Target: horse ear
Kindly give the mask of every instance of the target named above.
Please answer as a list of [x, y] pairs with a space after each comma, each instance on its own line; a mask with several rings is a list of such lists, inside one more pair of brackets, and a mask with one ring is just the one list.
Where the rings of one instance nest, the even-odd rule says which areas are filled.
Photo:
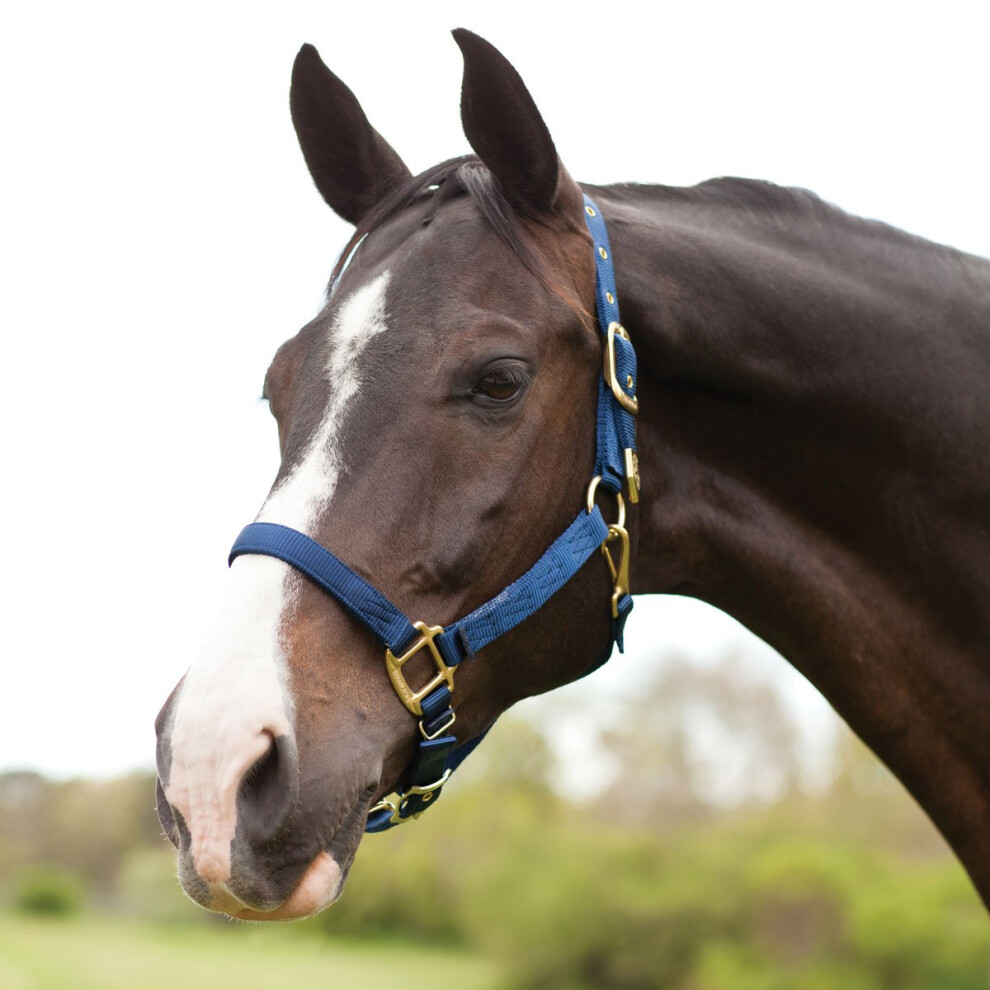
[[300, 49], [293, 66], [290, 94], [290, 108], [294, 126], [307, 166], [320, 193], [339, 216], [356, 225], [382, 197], [406, 182], [411, 176], [410, 171], [393, 149], [370, 124], [352, 91], [326, 67], [314, 46], [307, 44]]
[[461, 110], [463, 128], [472, 148], [499, 180], [509, 200], [518, 211], [533, 216], [545, 215], [553, 207], [563, 170], [550, 134], [531, 96], [517, 71], [493, 45], [466, 29], [455, 29], [452, 34], [464, 57]]

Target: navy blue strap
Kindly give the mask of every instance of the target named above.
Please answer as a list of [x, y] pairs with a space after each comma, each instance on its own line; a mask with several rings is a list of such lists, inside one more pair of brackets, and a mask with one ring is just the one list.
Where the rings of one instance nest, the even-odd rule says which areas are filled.
[[370, 814], [365, 827], [365, 832], [377, 832], [384, 831], [422, 812], [439, 798], [442, 788], [429, 786], [443, 779], [447, 769], [448, 757], [456, 742], [451, 735], [433, 740], [424, 740], [419, 743], [409, 771], [406, 785], [394, 811], [389, 807], [374, 811]]
[[[612, 324], [621, 324], [612, 251], [605, 222], [595, 202], [585, 194], [585, 221], [593, 240], [596, 269], [596, 308], [600, 332], [612, 343], [615, 359], [615, 380], [621, 391], [631, 398], [635, 398], [637, 385], [637, 370], [635, 352], [631, 342], [619, 333], [608, 334]], [[599, 381], [596, 439], [596, 461], [594, 474], [602, 477], [602, 485], [613, 493], [620, 491], [626, 474], [624, 455], [626, 448], [635, 452], [635, 420], [633, 415], [621, 406], [604, 375]]]
[[583, 510], [565, 531], [527, 572], [496, 596], [465, 617], [448, 626], [436, 642], [449, 665], [455, 665], [469, 653], [477, 652], [533, 614], [565, 585], [608, 537], [608, 528], [598, 507], [589, 513]]
[[618, 616], [611, 618], [611, 641], [618, 646], [620, 653], [624, 653], [624, 629], [626, 621], [634, 605], [632, 594], [626, 593], [620, 597], [617, 606]]
[[419, 634], [407, 617], [381, 593], [321, 545], [304, 534], [285, 526], [267, 522], [255, 522], [245, 527], [235, 541], [229, 555], [229, 563], [243, 554], [261, 554], [278, 558], [298, 569], [332, 596], [350, 613], [375, 633], [388, 648], [397, 654]]
[[[380, 832], [385, 831], [422, 812], [439, 798], [443, 786], [430, 787], [434, 782], [444, 780], [445, 774], [449, 777], [480, 744], [490, 731], [490, 727], [479, 735], [458, 746], [453, 736], [447, 736], [437, 740], [424, 740], [419, 743], [404, 786], [397, 804], [379, 808], [370, 814], [365, 828], [365, 832]], [[428, 788], [429, 797], [418, 792]]]
[[[496, 596], [465, 617], [447, 627], [436, 641], [448, 665], [455, 666], [467, 655], [472, 655], [534, 613], [565, 585], [608, 535], [608, 528], [598, 507], [594, 506], [592, 512], [583, 511], [527, 572]], [[326, 549], [304, 534], [279, 524], [259, 522], [250, 524], [241, 531], [230, 552], [229, 562], [244, 554], [259, 554], [276, 557], [297, 568], [334, 598], [351, 614], [374, 632], [388, 648], [397, 653], [419, 635], [409, 619], [387, 598]]]

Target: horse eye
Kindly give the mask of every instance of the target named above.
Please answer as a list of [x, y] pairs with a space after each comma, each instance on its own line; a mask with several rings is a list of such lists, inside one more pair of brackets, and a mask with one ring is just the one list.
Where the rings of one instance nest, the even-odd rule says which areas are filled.
[[472, 389], [472, 394], [481, 395], [491, 400], [504, 403], [513, 399], [520, 391], [522, 384], [517, 378], [502, 370], [496, 370], [477, 380]]

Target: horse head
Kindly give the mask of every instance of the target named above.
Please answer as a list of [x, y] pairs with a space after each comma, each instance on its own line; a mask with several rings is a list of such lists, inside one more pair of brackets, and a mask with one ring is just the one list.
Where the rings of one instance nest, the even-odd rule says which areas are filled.
[[[456, 31], [465, 62], [461, 120], [475, 155], [445, 162], [415, 177], [371, 125], [350, 90], [327, 69], [312, 46], [301, 49], [293, 70], [290, 111], [309, 170], [326, 203], [357, 228], [337, 263], [320, 313], [278, 350], [263, 387], [277, 424], [282, 464], [257, 519], [306, 534], [414, 619], [442, 627], [488, 602], [535, 564], [584, 507], [595, 456], [596, 407], [603, 349], [595, 322], [595, 263], [581, 190], [562, 167], [546, 126], [517, 72], [491, 45], [467, 31]], [[296, 567], [274, 556], [249, 553], [233, 559], [223, 600], [201, 654], [169, 698], [158, 719], [158, 809], [165, 831], [178, 850], [180, 880], [188, 896], [209, 909], [248, 919], [291, 919], [318, 911], [338, 897], [373, 806], [403, 783], [418, 748], [417, 724], [389, 676], [378, 637]], [[477, 739], [512, 703], [586, 674], [611, 649], [609, 600], [614, 582], [595, 553], [544, 606], [458, 667], [453, 705], [460, 742]], [[427, 649], [403, 667], [404, 684], [421, 685], [435, 673]]]

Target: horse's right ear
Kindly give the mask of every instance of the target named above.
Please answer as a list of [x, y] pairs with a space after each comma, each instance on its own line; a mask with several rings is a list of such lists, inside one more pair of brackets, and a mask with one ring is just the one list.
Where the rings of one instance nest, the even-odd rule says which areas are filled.
[[307, 166], [320, 193], [339, 216], [355, 225], [387, 194], [411, 178], [411, 172], [393, 149], [370, 124], [352, 91], [326, 67], [314, 46], [307, 44], [300, 49], [293, 66], [290, 94], [290, 105], [293, 122]]
[[459, 28], [452, 32], [464, 58], [461, 109], [462, 122], [466, 137], [477, 155], [497, 178], [504, 192], [516, 210], [531, 217], [543, 216], [551, 212], [558, 201], [562, 180], [568, 193], [577, 193], [577, 187], [563, 169], [549, 131], [519, 73], [493, 45], [472, 32]]

